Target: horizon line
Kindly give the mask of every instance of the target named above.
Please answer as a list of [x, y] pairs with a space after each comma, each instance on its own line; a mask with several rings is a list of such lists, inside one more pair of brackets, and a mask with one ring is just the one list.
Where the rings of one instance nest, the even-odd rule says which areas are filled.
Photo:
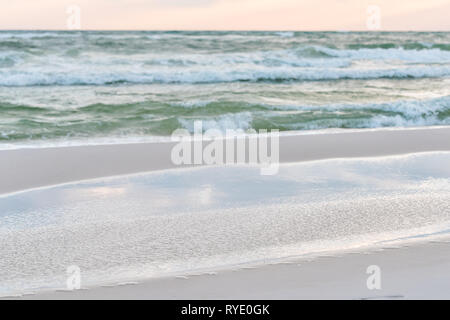
[[0, 32], [7, 31], [32, 31], [36, 32], [39, 31], [62, 32], [89, 32], [93, 31], [97, 32], [102, 31], [130, 32], [128, 31], [149, 32], [343, 32], [341, 33], [350, 32], [372, 32], [376, 33], [391, 32], [450, 32], [450, 29], [446, 30], [433, 29], [427, 30], [401, 30], [391, 29], [379, 30], [357, 29], [353, 29], [345, 30], [347, 29], [337, 30], [326, 29], [320, 30], [304, 30], [282, 29], [211, 29], [37, 29], [30, 29], [32, 28], [24, 29], [1, 29], [0, 27]]

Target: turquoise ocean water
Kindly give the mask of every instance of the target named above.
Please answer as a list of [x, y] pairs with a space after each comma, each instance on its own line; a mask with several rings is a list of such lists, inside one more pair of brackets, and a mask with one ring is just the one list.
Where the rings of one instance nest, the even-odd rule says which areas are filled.
[[276, 129], [287, 131], [358, 128], [433, 126], [450, 124], [450, 32], [433, 33], [273, 32], [97, 32], [1, 31], [0, 36], [0, 148], [34, 145], [42, 146], [72, 143], [142, 141], [168, 137], [178, 127], [192, 131], [194, 120], [203, 120], [203, 129]]

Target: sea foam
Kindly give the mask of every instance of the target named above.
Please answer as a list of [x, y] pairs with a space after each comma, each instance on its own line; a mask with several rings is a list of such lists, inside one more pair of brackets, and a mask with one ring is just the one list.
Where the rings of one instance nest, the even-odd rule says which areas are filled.
[[246, 265], [263, 264], [290, 258], [312, 257], [325, 252], [332, 254], [350, 249], [365, 250], [394, 241], [402, 243], [450, 230], [450, 153], [443, 152], [363, 159], [339, 159], [282, 165], [277, 176], [261, 176], [257, 167], [221, 167], [178, 170], [116, 178], [103, 179], [24, 192], [0, 198], [0, 257], [0, 295], [4, 295], [64, 287], [66, 279], [65, 269], [74, 264], [80, 267], [84, 286], [113, 283]]

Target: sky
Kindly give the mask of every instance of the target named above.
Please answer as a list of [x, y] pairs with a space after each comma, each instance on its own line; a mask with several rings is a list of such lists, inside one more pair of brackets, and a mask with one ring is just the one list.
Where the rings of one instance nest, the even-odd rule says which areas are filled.
[[[312, 30], [366, 30], [370, 28], [378, 30], [401, 30], [450, 31], [450, 0], [0, 0], [0, 29], [16, 30], [29, 29], [64, 30], [70, 28], [78, 28], [86, 30], [303, 30], [307, 31]], [[79, 8], [79, 15], [73, 8]]]

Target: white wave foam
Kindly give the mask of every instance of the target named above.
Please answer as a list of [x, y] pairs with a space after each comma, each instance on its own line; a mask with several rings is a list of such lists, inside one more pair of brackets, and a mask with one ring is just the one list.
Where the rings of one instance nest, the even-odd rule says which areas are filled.
[[240, 112], [242, 113], [228, 114], [223, 115], [213, 118], [194, 118], [196, 119], [179, 118], [178, 120], [182, 127], [186, 129], [191, 133], [194, 133], [194, 122], [198, 120], [202, 120], [202, 129], [205, 131], [211, 129], [216, 129], [221, 130], [224, 134], [228, 130], [235, 130], [239, 129], [246, 130], [251, 128], [252, 116], [250, 112]]
[[395, 60], [419, 63], [446, 63], [450, 62], [450, 51], [444, 51], [437, 48], [418, 50], [409, 50], [402, 48], [391, 48], [387, 49], [379, 48], [364, 48], [352, 50], [341, 50], [322, 47], [315, 47], [315, 49], [333, 57], [347, 58], [354, 60], [385, 60], [390, 61]]
[[450, 119], [442, 120], [436, 116], [420, 117], [409, 118], [409, 119], [399, 115], [391, 116], [382, 115], [378, 115], [366, 120], [360, 121], [359, 126], [368, 128], [391, 127], [411, 127], [422, 126], [445, 125], [450, 125]]
[[341, 104], [319, 105], [286, 105], [266, 106], [276, 110], [282, 109], [283, 110], [294, 110], [315, 111], [319, 110], [330, 111], [355, 110], [368, 109], [383, 111], [389, 111], [402, 113], [404, 116], [411, 117], [431, 115], [443, 111], [450, 110], [450, 96], [444, 96], [439, 98], [416, 100], [402, 100], [380, 103], [356, 104]]
[[[149, 65], [182, 66], [216, 66], [220, 67], [241, 65], [242, 66], [248, 65], [272, 67], [282, 66], [303, 67], [348, 67], [351, 63], [350, 59], [342, 58], [336, 59], [307, 57], [299, 55], [296, 50], [281, 50], [277, 51], [269, 51], [245, 53], [215, 54], [174, 54], [169, 56], [165, 55], [145, 55], [138, 57], [133, 57]], [[136, 63], [135, 60], [130, 62]]]
[[20, 71], [16, 69], [12, 71], [0, 71], [0, 85], [7, 86], [59, 85], [100, 85], [119, 82], [138, 83], [144, 84], [149, 83], [204, 83], [246, 81], [274, 81], [307, 80], [317, 81], [322, 80], [357, 79], [400, 78], [427, 78], [446, 77], [450, 76], [450, 66], [417, 66], [415, 67], [383, 68], [374, 69], [364, 68], [305, 68], [283, 67], [247, 67], [223, 68], [219, 69], [210, 67], [177, 69], [173, 70], [166, 68], [155, 68], [147, 70], [138, 71], [134, 68], [115, 72], [104, 70], [109, 68], [85, 68], [63, 71], [58, 68], [54, 71], [37, 68]]
[[60, 34], [57, 32], [42, 32], [36, 31], [38, 32], [0, 32], [0, 39], [29, 39], [36, 38], [57, 37], [63, 37], [61, 36], [67, 37], [74, 36], [69, 33]]
[[276, 36], [277, 35], [283, 38], [291, 38], [295, 36], [295, 34], [296, 33], [292, 32], [286, 31], [288, 32], [276, 32]]

